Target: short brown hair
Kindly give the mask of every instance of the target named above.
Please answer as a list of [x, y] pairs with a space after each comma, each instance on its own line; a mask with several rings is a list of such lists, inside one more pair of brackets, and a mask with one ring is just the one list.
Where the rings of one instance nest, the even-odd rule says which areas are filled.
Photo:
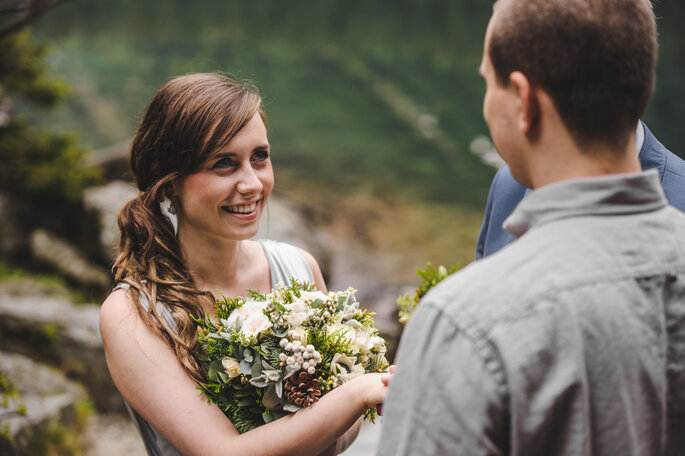
[[637, 121], [644, 113], [654, 88], [657, 54], [656, 24], [649, 0], [498, 0], [494, 6], [496, 18], [491, 33], [488, 52], [499, 84], [507, 86], [512, 71], [520, 71], [550, 95], [563, 121], [579, 145], [614, 142], [627, 139], [626, 133], [635, 128]]

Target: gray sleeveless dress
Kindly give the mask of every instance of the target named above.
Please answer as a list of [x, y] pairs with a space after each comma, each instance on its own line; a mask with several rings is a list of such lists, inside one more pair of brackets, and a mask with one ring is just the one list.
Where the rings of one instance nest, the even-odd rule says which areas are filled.
[[[307, 262], [296, 248], [288, 244], [270, 240], [258, 240], [263, 246], [270, 267], [271, 283], [273, 288], [280, 282], [287, 284], [293, 278], [303, 282], [314, 283], [313, 274]], [[143, 440], [149, 456], [183, 456], [180, 452], [160, 433], [135, 411], [130, 405], [126, 403], [129, 413], [135, 424]], [[157, 306], [166, 324], [173, 328], [175, 324], [173, 317], [167, 307], [158, 302]], [[129, 289], [128, 284], [120, 283], [115, 286], [113, 290], [120, 289]], [[140, 303], [145, 306], [150, 305], [143, 295]]]

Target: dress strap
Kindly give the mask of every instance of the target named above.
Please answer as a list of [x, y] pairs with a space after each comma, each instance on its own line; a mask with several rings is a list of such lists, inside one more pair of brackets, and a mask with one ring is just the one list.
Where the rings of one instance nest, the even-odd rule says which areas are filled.
[[279, 282], [288, 285], [291, 278], [314, 285], [314, 277], [311, 268], [299, 250], [295, 247], [286, 243], [265, 239], [257, 240], [262, 244], [270, 267], [271, 281], [272, 288], [275, 288]]
[[[176, 322], [171, 312], [168, 308], [169, 307], [158, 301], [156, 303], [156, 309], [158, 313], [162, 315], [162, 319], [167, 326], [174, 331], [176, 330]], [[145, 292], [141, 291], [139, 293], [139, 299], [141, 304], [145, 309], [149, 311], [150, 302], [150, 298]], [[131, 287], [130, 284], [123, 282], [119, 282], [113, 287], [112, 291], [122, 289], [130, 291]]]

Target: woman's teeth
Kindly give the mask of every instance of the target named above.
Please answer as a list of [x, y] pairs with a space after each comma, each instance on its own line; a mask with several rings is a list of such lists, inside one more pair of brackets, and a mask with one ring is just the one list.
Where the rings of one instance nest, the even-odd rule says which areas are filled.
[[246, 205], [225, 206], [224, 208], [228, 211], [228, 212], [242, 214], [248, 214], [253, 212], [256, 208], [257, 202]]

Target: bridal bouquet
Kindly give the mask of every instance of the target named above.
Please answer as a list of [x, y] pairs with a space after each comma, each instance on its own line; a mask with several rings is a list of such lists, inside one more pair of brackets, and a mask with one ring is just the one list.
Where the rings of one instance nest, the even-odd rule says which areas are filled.
[[[206, 383], [200, 388], [208, 400], [220, 407], [240, 432], [244, 432], [313, 404], [326, 392], [363, 373], [384, 371], [388, 366], [385, 343], [375, 329], [372, 314], [361, 310], [352, 289], [325, 294], [315, 290], [313, 286], [292, 281], [288, 287], [280, 283], [271, 293], [264, 295], [254, 291], [246, 298], [224, 298], [216, 303], [217, 324], [207, 318], [199, 323], [199, 342], [202, 348], [200, 359], [205, 371]], [[376, 415], [376, 410], [367, 410], [365, 417], [373, 421]]]

